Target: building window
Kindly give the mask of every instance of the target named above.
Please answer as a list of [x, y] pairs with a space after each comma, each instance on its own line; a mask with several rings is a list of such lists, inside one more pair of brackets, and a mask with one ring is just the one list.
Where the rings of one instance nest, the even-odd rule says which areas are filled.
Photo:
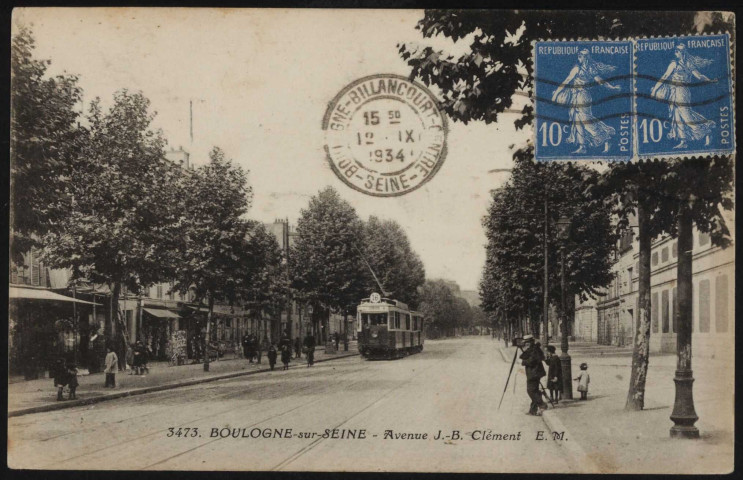
[[651, 304], [652, 302], [651, 311], [651, 315], [652, 333], [658, 333], [658, 314], [659, 310], [658, 301], [658, 292], [652, 294]]
[[677, 292], [677, 288], [673, 286], [672, 293], [672, 302], [673, 307], [672, 318], [672, 330], [674, 333], [678, 333], [678, 307]]
[[635, 273], [636, 271], [639, 277], [639, 261], [635, 263]]
[[163, 286], [161, 285], [157, 285], [156, 290], [156, 298], [161, 299], [163, 298]]
[[663, 290], [661, 295], [662, 299], [662, 333], [669, 333], [669, 299], [668, 290]]
[[721, 333], [726, 333], [728, 330], [728, 282], [727, 275], [721, 275], [716, 278], [715, 287], [715, 322], [716, 332]]
[[410, 330], [411, 328], [410, 316], [409, 314], [405, 314], [405, 318], [406, 330]]
[[703, 246], [709, 243], [710, 241], [710, 237], [707, 233], [701, 232], [699, 232], [699, 246]]
[[678, 254], [678, 248], [677, 241], [674, 241], [672, 245], [672, 256], [673, 258], [677, 258]]
[[702, 333], [708, 333], [710, 330], [710, 284], [709, 280], [701, 280], [699, 283], [699, 331]]
[[658, 252], [654, 252], [652, 255], [652, 266], [657, 266], [658, 264]]
[[668, 247], [666, 247], [662, 249], [661, 254], [661, 261], [663, 262], [667, 262], [669, 258], [669, 254]]

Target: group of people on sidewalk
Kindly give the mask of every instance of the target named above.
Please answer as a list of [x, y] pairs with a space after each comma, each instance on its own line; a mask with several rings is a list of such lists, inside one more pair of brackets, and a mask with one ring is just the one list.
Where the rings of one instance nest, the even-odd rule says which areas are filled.
[[[52, 374], [54, 385], [57, 390], [57, 401], [64, 400], [63, 394], [65, 387], [69, 390], [68, 400], [76, 400], [76, 390], [79, 385], [78, 377], [78, 370], [74, 361], [60, 359], [55, 365]], [[137, 341], [134, 345], [127, 348], [126, 359], [126, 363], [131, 369], [130, 375], [134, 374], [139, 375], [150, 372], [147, 365], [147, 351], [141, 341]], [[105, 383], [103, 388], [116, 388], [116, 374], [119, 368], [119, 359], [112, 345], [108, 344], [106, 348], [107, 352], [104, 362]]]
[[[548, 344], [546, 356], [542, 350], [540, 343], [536, 341], [532, 335], [525, 335], [523, 339], [521, 360], [526, 372], [527, 382], [527, 393], [531, 400], [530, 408], [527, 414], [540, 416], [547, 406], [542, 397], [548, 398], [551, 403], [558, 404], [562, 394], [563, 386], [562, 364], [554, 346]], [[587, 371], [588, 366], [583, 362], [580, 366], [580, 374], [573, 380], [578, 382], [578, 390], [581, 394], [581, 400], [587, 400], [588, 386], [590, 382], [590, 377]], [[550, 391], [548, 396], [540, 380], [547, 375], [547, 387]], [[545, 370], [543, 363], [547, 363], [548, 370]]]
[[241, 342], [245, 358], [252, 364], [254, 360], [259, 364], [261, 363], [262, 353], [265, 349], [269, 364], [270, 370], [274, 369], [279, 356], [283, 365], [283, 370], [288, 370], [292, 358], [301, 359], [303, 352], [306, 355], [308, 368], [314, 364], [314, 355], [316, 344], [314, 336], [308, 333], [302, 341], [298, 335], [292, 342], [287, 332], [284, 333], [278, 343], [269, 341], [265, 336], [261, 343], [255, 334], [245, 334]]

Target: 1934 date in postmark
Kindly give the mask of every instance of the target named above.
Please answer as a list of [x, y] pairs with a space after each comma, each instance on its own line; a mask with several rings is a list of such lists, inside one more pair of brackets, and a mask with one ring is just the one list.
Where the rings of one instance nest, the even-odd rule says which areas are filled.
[[324, 117], [322, 126], [325, 133], [325, 149], [331, 168], [342, 181], [355, 190], [373, 196], [388, 197], [404, 195], [422, 186], [437, 173], [445, 159], [446, 149], [447, 121], [437, 106], [437, 101], [428, 89], [402, 76], [391, 74], [382, 74], [362, 78], [345, 87], [330, 103]]

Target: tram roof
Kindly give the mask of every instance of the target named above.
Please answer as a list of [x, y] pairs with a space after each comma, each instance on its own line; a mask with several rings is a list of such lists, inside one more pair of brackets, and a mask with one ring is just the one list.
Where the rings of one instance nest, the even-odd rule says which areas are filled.
[[407, 310], [414, 315], [423, 316], [422, 312], [416, 311], [409, 308], [407, 304], [393, 299], [386, 298], [382, 298], [379, 303], [372, 303], [369, 298], [365, 298], [361, 300], [361, 306], [376, 305], [387, 305], [396, 307], [402, 309]]

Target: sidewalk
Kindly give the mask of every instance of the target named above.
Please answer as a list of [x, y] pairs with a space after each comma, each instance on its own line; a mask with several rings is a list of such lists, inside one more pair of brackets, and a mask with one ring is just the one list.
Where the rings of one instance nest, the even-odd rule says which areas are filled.
[[[77, 377], [80, 384], [76, 391], [77, 400], [57, 401], [52, 379], [48, 378], [12, 383], [8, 385], [8, 417], [74, 407], [127, 396], [143, 394], [223, 379], [269, 371], [268, 362], [264, 351], [262, 364], [250, 363], [245, 359], [227, 353], [221, 360], [210, 362], [210, 372], [203, 372], [203, 363], [178, 366], [169, 366], [167, 362], [150, 362], [149, 367], [149, 374], [140, 376], [129, 374], [123, 371], [116, 373], [116, 389], [104, 388], [105, 375], [101, 373]], [[334, 354], [326, 354], [324, 347], [317, 348], [315, 354], [315, 363], [351, 356], [358, 355], [357, 342], [349, 342], [349, 349], [346, 353], [340, 345], [340, 351]], [[303, 354], [302, 359], [292, 359], [289, 367], [306, 366], [306, 358]], [[279, 361], [276, 368], [282, 367]]]
[[[561, 442], [580, 466], [581, 471], [607, 473], [649, 473], [706, 474], [731, 472], [733, 468], [734, 448], [734, 360], [693, 358], [694, 385], [693, 392], [700, 440], [673, 439], [668, 435], [673, 423], [669, 418], [673, 409], [675, 390], [673, 379], [676, 365], [676, 355], [651, 355], [648, 375], [644, 411], [628, 412], [624, 410], [631, 369], [631, 349], [580, 343], [571, 346], [570, 351], [573, 377], [577, 376], [579, 364], [586, 361], [591, 380], [587, 400], [562, 401], [554, 408], [546, 410], [542, 418], [552, 432], [563, 432], [567, 441]], [[573, 398], [581, 397], [573, 381]], [[513, 356], [513, 348], [503, 353]]]

